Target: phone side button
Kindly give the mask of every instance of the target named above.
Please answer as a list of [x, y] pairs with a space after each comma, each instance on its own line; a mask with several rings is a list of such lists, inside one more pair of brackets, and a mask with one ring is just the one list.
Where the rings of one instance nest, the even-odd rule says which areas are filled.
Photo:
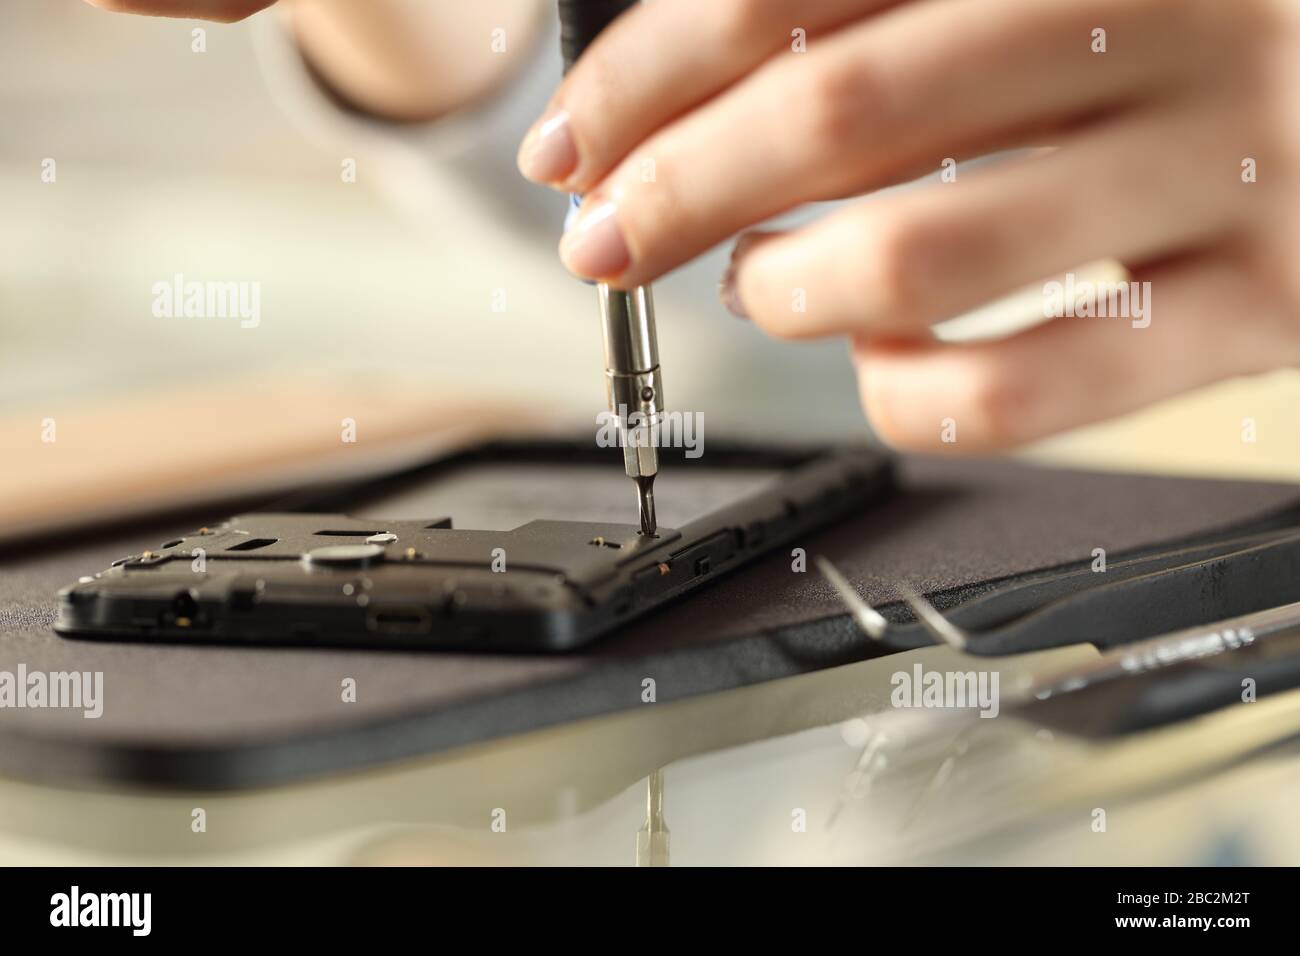
[[432, 632], [433, 616], [428, 609], [417, 605], [407, 606], [374, 607], [368, 610], [366, 621], [367, 631], [378, 634], [426, 634]]

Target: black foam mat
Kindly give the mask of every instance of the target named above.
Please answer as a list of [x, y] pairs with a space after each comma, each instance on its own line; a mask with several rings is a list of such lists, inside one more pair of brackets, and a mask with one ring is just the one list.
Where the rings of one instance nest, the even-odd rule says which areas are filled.
[[[96, 720], [72, 710], [0, 708], [0, 773], [44, 779], [123, 780], [177, 787], [235, 787], [263, 785], [407, 757], [642, 705], [643, 680], [653, 678], [659, 703], [847, 663], [888, 652], [859, 633], [810, 561], [826, 554], [873, 604], [891, 605], [897, 580], [950, 604], [1004, 579], [1087, 562], [1099, 546], [1113, 558], [1167, 544], [1300, 523], [1300, 486], [1048, 470], [1011, 462], [904, 460], [897, 495], [804, 542], [809, 570], [797, 574], [787, 548], [578, 653], [555, 657], [119, 644], [66, 640], [51, 631], [57, 588], [193, 527], [194, 520], [173, 521], [78, 545], [38, 543], [0, 559], [0, 671], [103, 671], [105, 712]], [[356, 702], [344, 702], [341, 687], [347, 677], [356, 682]]]

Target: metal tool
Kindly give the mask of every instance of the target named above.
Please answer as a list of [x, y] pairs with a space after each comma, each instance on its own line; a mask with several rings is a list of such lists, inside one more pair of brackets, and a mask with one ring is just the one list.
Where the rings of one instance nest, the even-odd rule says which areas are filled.
[[[1230, 652], [1279, 635], [1292, 633], [1300, 627], [1300, 601], [1206, 624], [1194, 626], [1123, 645], [1100, 653], [1095, 660], [1060, 671], [1039, 675], [1033, 679], [1026, 692], [1039, 700], [1071, 692], [1108, 680], [1132, 676], [1180, 663]], [[919, 620], [933, 636], [963, 650], [973, 635], [948, 621], [925, 599], [909, 589], [897, 587]]]
[[905, 584], [896, 583], [895, 588], [912, 610], [917, 619], [936, 640], [946, 644], [958, 651], [965, 651], [969, 642], [970, 634], [948, 621], [945, 617], [918, 593]]
[[856, 622], [867, 635], [876, 641], [882, 639], [887, 629], [887, 620], [866, 602], [832, 563], [822, 556], [816, 556], [815, 562], [819, 570], [836, 591], [840, 598], [849, 608]]
[[625, 471], [637, 484], [640, 525], [643, 535], [654, 535], [657, 526], [653, 488], [658, 469], [658, 441], [663, 397], [651, 290], [647, 285], [623, 291], [601, 283], [598, 288], [605, 356], [606, 389], [610, 412], [616, 417], [623, 446]]
[[[657, 525], [653, 487], [659, 465], [658, 444], [663, 398], [652, 295], [649, 285], [623, 290], [601, 283], [597, 287], [604, 342], [606, 388], [609, 411], [616, 418], [619, 435], [623, 445], [625, 472], [637, 485], [640, 530], [644, 535], [654, 535]], [[598, 34], [621, 13], [635, 5], [639, 0], [558, 0], [562, 50], [566, 73]], [[575, 196], [572, 204], [576, 207], [581, 201]]]
[[[1103, 651], [1092, 661], [1060, 671], [1037, 675], [1026, 690], [1026, 695], [1041, 699], [1082, 689], [1102, 681], [1131, 676], [1186, 661], [1227, 653], [1300, 628], [1300, 601], [1227, 619], [1182, 629]], [[929, 601], [908, 586], [897, 582], [894, 586], [922, 625], [937, 642], [967, 654], [970, 643], [980, 637], [948, 621]], [[815, 559], [819, 569], [836, 590], [863, 631], [875, 641], [883, 638], [888, 626], [886, 619], [863, 599], [830, 561], [820, 556]]]
[[[1039, 675], [1031, 686], [1034, 696], [1042, 698], [1077, 689], [1105, 680], [1120, 678], [1194, 659], [1229, 652], [1275, 635], [1300, 629], [1300, 601], [1169, 633], [1103, 651], [1094, 661], [1054, 674]], [[972, 640], [978, 641], [980, 636], [955, 625], [923, 597], [905, 584], [894, 584], [894, 588], [910, 608], [918, 622], [940, 644], [967, 654]], [[880, 612], [867, 603], [835, 566], [825, 558], [817, 557], [816, 563], [863, 631], [873, 640], [883, 639], [889, 624]]]

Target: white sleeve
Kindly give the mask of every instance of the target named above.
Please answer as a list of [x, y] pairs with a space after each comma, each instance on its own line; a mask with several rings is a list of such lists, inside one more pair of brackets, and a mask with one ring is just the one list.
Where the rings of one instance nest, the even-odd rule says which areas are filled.
[[558, 235], [566, 207], [564, 198], [524, 180], [514, 164], [518, 145], [530, 123], [540, 115], [562, 74], [557, 27], [553, 22], [539, 33], [527, 64], [485, 101], [428, 122], [405, 123], [390, 121], [346, 108], [325, 88], [303, 58], [285, 20], [271, 10], [253, 18], [253, 34], [258, 60], [275, 102], [309, 139], [325, 150], [381, 167], [384, 175], [368, 178], [403, 210], [426, 222], [431, 211], [424, 204], [438, 204], [451, 179], [456, 190], [480, 193], [476, 198], [519, 227], [544, 229]]

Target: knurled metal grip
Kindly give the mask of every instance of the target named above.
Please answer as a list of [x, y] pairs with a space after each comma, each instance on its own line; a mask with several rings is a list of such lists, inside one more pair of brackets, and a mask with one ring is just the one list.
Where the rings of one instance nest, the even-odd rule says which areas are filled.
[[598, 292], [604, 345], [607, 394], [610, 412], [622, 420], [638, 411], [646, 424], [656, 424], [663, 406], [662, 377], [659, 362], [652, 295], [649, 287], [642, 286], [627, 290], [614, 289], [605, 284], [598, 284]]

